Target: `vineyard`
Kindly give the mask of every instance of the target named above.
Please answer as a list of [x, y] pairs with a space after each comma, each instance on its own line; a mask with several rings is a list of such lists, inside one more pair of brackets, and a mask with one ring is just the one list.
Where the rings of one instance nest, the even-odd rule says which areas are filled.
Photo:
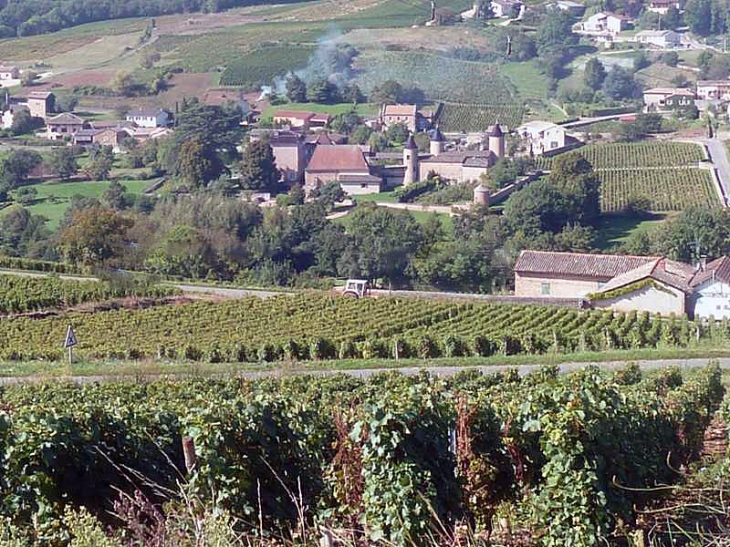
[[423, 90], [429, 99], [450, 102], [473, 104], [514, 105], [519, 99], [519, 94], [507, 77], [501, 74], [497, 66], [479, 62], [464, 61], [428, 53], [411, 51], [407, 52], [364, 50], [355, 60], [355, 68], [359, 73], [356, 82], [366, 93], [388, 80], [402, 81]]
[[123, 309], [93, 314], [70, 313], [43, 319], [17, 318], [0, 322], [0, 357], [9, 360], [62, 359], [60, 345], [68, 325], [73, 324], [79, 339], [78, 356], [92, 358], [159, 358], [229, 362], [285, 361], [360, 358], [421, 358], [531, 354], [627, 348], [686, 347], [697, 343], [718, 344], [730, 338], [730, 323], [696, 323], [683, 318], [662, 319], [634, 313], [624, 314], [607, 310], [586, 311], [564, 308], [473, 303], [436, 302], [431, 300], [390, 298], [353, 300], [331, 295], [302, 294], [262, 300], [255, 298], [219, 303], [202, 302], [175, 306], [161, 306], [140, 310]]
[[0, 313], [4, 314], [37, 311], [49, 308], [64, 308], [87, 302], [101, 302], [115, 298], [134, 297], [160, 298], [174, 295], [180, 292], [171, 287], [145, 285], [134, 282], [124, 283], [116, 283], [89, 281], [62, 280], [55, 278], [18, 277], [8, 275], [0, 277]]
[[226, 86], [236, 86], [251, 90], [258, 89], [263, 85], [272, 85], [275, 79], [285, 77], [289, 72], [304, 68], [313, 53], [314, 48], [305, 46], [272, 46], [262, 48], [243, 55], [227, 64], [225, 71], [221, 75], [220, 84]]
[[524, 114], [524, 106], [520, 104], [507, 104], [497, 105], [475, 104], [444, 103], [439, 113], [438, 120], [439, 127], [445, 132], [477, 132], [484, 131], [490, 126], [498, 122], [508, 128], [513, 129], [521, 125]]
[[[327, 533], [339, 538], [338, 544], [428, 545], [463, 544], [527, 545], [558, 546], [625, 545], [621, 540], [648, 532], [652, 540], [669, 539], [661, 527], [648, 527], [644, 512], [684, 475], [677, 471], [699, 460], [705, 432], [723, 398], [720, 370], [715, 365], [684, 373], [671, 369], [646, 374], [634, 365], [609, 373], [591, 367], [562, 377], [550, 366], [524, 378], [514, 373], [484, 376], [474, 372], [461, 373], [448, 380], [427, 376], [378, 375], [367, 381], [344, 376], [250, 381], [191, 380], [176, 382], [14, 386], [0, 390], [0, 516], [0, 538], [21, 538], [31, 544], [67, 545], [73, 536], [91, 546], [151, 545], [151, 537], [198, 538], [176, 544], [201, 544], [200, 535], [213, 539], [205, 545], [260, 545], [260, 533], [268, 537], [298, 537], [298, 545], [314, 545]], [[467, 544], [466, 533], [492, 541]]]
[[623, 210], [631, 197], [640, 196], [649, 198], [652, 211], [681, 211], [691, 206], [714, 207], [719, 205], [718, 196], [709, 171], [697, 169], [687, 168], [662, 170], [658, 169], [615, 170], [605, 169], [597, 172], [601, 185], [601, 207], [604, 212], [617, 212]]
[[[701, 146], [690, 143], [666, 142], [643, 142], [639, 143], [620, 143], [589, 145], [578, 150], [593, 166], [601, 182], [601, 207], [604, 212], [619, 212], [625, 208], [630, 198], [645, 197], [649, 199], [652, 211], [679, 211], [691, 206], [715, 207], [720, 203], [709, 171], [698, 168], [698, 163], [706, 159]], [[549, 170], [555, 158], [538, 157], [536, 163], [539, 168]]]

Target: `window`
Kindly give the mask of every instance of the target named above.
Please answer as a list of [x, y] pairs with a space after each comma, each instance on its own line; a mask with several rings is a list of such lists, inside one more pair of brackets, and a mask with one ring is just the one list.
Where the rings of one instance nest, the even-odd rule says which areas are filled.
[[541, 282], [541, 295], [550, 295], [550, 283], [545, 282]]

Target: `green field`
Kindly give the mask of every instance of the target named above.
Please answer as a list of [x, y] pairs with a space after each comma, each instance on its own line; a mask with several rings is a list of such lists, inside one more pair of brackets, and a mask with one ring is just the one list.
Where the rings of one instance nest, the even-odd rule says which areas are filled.
[[659, 226], [665, 219], [665, 215], [654, 215], [650, 218], [645, 219], [620, 215], [610, 215], [606, 214], [601, 216], [596, 231], [597, 235], [596, 248], [603, 250], [608, 250], [620, 245], [629, 239], [632, 235], [637, 233], [651, 230]]
[[[344, 103], [329, 105], [314, 103], [285, 103], [280, 105], [270, 106], [263, 111], [261, 117], [263, 119], [272, 118], [275, 113], [280, 110], [307, 111], [317, 113], [326, 113], [334, 116], [335, 115], [347, 113], [353, 111], [353, 104], [349, 103]], [[362, 116], [377, 115], [379, 105], [370, 103], [354, 105], [355, 112]]]
[[238, 86], [252, 90], [257, 90], [263, 85], [272, 85], [275, 79], [285, 77], [288, 73], [304, 68], [315, 51], [312, 46], [272, 46], [257, 49], [238, 58], [228, 63], [220, 78], [220, 84], [224, 86]]
[[445, 132], [475, 132], [486, 131], [492, 124], [499, 123], [510, 130], [519, 126], [522, 122], [525, 110], [521, 104], [505, 104], [497, 105], [475, 104], [444, 103], [439, 113], [438, 119], [439, 127]]
[[[49, 228], [56, 228], [70, 204], [72, 198], [76, 195], [99, 198], [110, 185], [110, 181], [86, 181], [82, 182], [48, 182], [31, 186], [39, 192], [36, 201], [32, 204], [26, 207], [31, 213], [41, 215], [47, 218]], [[133, 180], [129, 181], [121, 181], [129, 193], [138, 195], [143, 193], [144, 189], [149, 185], [150, 181]]]

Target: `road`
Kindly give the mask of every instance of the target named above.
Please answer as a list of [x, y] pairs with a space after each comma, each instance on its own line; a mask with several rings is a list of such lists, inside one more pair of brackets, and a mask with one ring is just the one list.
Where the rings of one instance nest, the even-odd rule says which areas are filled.
[[171, 284], [175, 287], [185, 293], [191, 293], [210, 294], [230, 298], [243, 298], [251, 296], [255, 296], [261, 298], [268, 298], [283, 295], [294, 295], [294, 292], [278, 291], [270, 291], [254, 289], [222, 288], [224, 287], [181, 284]]
[[726, 147], [723, 141], [717, 138], [711, 139], [708, 138], [701, 141], [707, 146], [711, 160], [717, 169], [718, 175], [725, 198], [725, 205], [728, 206], [727, 198], [730, 194], [730, 161]]
[[[303, 369], [299, 370], [285, 369], [273, 369], [262, 371], [244, 371], [229, 373], [203, 375], [207, 378], [238, 378], [252, 380], [264, 378], [276, 378], [300, 375], [316, 377], [321, 377], [342, 374], [360, 378], [367, 378], [377, 374], [395, 371], [410, 376], [425, 372], [442, 377], [448, 377], [467, 370], [476, 370], [487, 375], [516, 369], [521, 376], [539, 370], [542, 365], [489, 365], [487, 366], [437, 366], [392, 368], [366, 368], [346, 370], [325, 369], [317, 370]], [[149, 375], [127, 375], [51, 376], [9, 376], [0, 378], [0, 386], [5, 386], [22, 384], [66, 381], [78, 384], [88, 384], [106, 382], [171, 380], [181, 380], [201, 376], [192, 374], [153, 374]], [[650, 370], [676, 366], [686, 369], [700, 368], [706, 365], [710, 359], [666, 359], [650, 361], [645, 360], [636, 362], [642, 370]], [[626, 366], [626, 361], [567, 363], [559, 365], [560, 373], [564, 374], [576, 371], [594, 364], [604, 370], [615, 370]], [[730, 358], [719, 358], [715, 360], [723, 370], [730, 370]]]

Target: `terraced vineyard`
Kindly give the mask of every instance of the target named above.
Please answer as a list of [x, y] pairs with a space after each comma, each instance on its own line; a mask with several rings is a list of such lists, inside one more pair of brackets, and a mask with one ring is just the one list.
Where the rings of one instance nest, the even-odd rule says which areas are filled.
[[710, 330], [684, 319], [663, 320], [643, 315], [546, 307], [444, 302], [416, 299], [376, 299], [352, 300], [332, 295], [302, 294], [294, 297], [282, 296], [263, 301], [255, 298], [219, 303], [200, 303], [135, 310], [121, 310], [92, 314], [70, 314], [39, 320], [20, 318], [0, 322], [0, 357], [13, 360], [63, 358], [59, 347], [68, 324], [74, 324], [80, 343], [79, 355], [95, 358], [131, 358], [150, 357], [218, 361], [240, 361], [353, 358], [431, 357], [580, 351], [594, 349], [655, 347], [659, 344], [683, 347], [693, 343], [699, 333], [700, 338], [714, 340], [725, 335], [730, 328], [726, 325]]
[[601, 209], [606, 212], [619, 212], [627, 205], [629, 196], [645, 196], [650, 199], [652, 211], [681, 211], [690, 206], [717, 207], [720, 203], [710, 173], [705, 170], [689, 168], [674, 169], [602, 170], [598, 172], [601, 183]]
[[520, 104], [508, 104], [498, 105], [474, 104], [444, 103], [438, 118], [439, 127], [443, 130], [449, 132], [475, 132], [484, 131], [490, 126], [498, 122], [511, 129], [517, 128], [521, 124], [524, 114], [524, 106]]
[[428, 99], [469, 104], [512, 105], [519, 101], [519, 94], [508, 78], [501, 74], [497, 66], [479, 62], [464, 61], [428, 53], [411, 51], [407, 52], [371, 50], [365, 50], [355, 60], [355, 67], [358, 71], [357, 83], [366, 92], [388, 80], [404, 81], [423, 90]]
[[[578, 150], [593, 166], [602, 182], [601, 189], [601, 205], [604, 212], [619, 212], [627, 205], [629, 197], [640, 196], [648, 198], [654, 211], [679, 211], [693, 205], [711, 207], [719, 205], [719, 201], [710, 172], [699, 168], [698, 164], [705, 159], [702, 147], [691, 143], [667, 142], [643, 142], [639, 143], [623, 143], [601, 144], [586, 146]], [[539, 157], [536, 164], [540, 168], [549, 170], [556, 158]]]
[[258, 89], [263, 85], [271, 85], [276, 78], [284, 77], [288, 73], [305, 67], [314, 51], [314, 47], [300, 46], [273, 46], [262, 48], [242, 56], [229, 63], [221, 76], [220, 83], [226, 86], [239, 86], [250, 90]]

